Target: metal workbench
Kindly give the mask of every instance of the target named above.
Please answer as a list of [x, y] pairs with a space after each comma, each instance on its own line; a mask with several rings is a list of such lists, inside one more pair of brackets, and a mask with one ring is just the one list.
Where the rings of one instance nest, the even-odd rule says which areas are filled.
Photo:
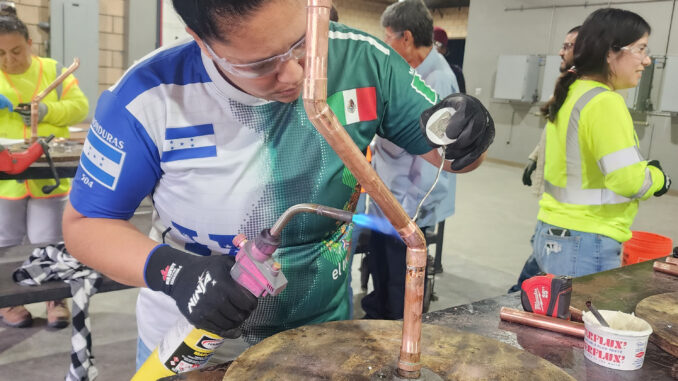
[[[678, 377], [678, 359], [665, 352], [652, 343], [648, 344], [644, 365], [641, 369], [634, 371], [617, 371], [597, 365], [585, 359], [583, 339], [568, 336], [522, 325], [500, 321], [499, 311], [502, 306], [521, 310], [520, 292], [501, 296], [426, 314], [423, 319], [423, 323], [447, 326], [459, 330], [479, 334], [523, 349], [547, 360], [558, 366], [578, 380], [672, 380], [672, 373]], [[678, 277], [652, 271], [652, 261], [641, 263], [574, 279], [571, 305], [585, 311], [585, 301], [590, 300], [600, 309], [634, 312], [637, 304], [646, 297], [658, 294], [678, 291]]]

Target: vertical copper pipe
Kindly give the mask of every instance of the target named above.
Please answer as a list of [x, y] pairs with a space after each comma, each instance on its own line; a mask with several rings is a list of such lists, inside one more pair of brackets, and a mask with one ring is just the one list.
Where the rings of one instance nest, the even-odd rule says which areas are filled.
[[329, 31], [329, 12], [332, 0], [307, 0], [307, 20], [305, 74], [303, 94], [304, 105], [309, 119], [376, 203], [380, 206], [385, 215], [399, 233], [407, 246], [407, 272], [405, 284], [405, 300], [402, 341], [398, 366], [399, 376], [407, 378], [419, 378], [421, 366], [420, 359], [421, 319], [424, 285], [424, 271], [426, 263], [426, 246], [424, 236], [417, 226], [409, 217], [367, 161], [365, 157], [352, 140], [326, 102], [327, 96], [327, 62]]
[[71, 74], [78, 68], [80, 63], [79, 58], [76, 57], [71, 65], [62, 73], [50, 84], [42, 91], [34, 97], [31, 101], [31, 140], [36, 141], [38, 137], [37, 126], [38, 128], [38, 109], [39, 103], [48, 93], [54, 89], [60, 84]]

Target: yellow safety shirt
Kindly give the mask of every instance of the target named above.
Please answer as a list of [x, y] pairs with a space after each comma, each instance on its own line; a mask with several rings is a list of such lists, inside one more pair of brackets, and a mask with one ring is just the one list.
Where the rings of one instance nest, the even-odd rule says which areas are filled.
[[557, 114], [554, 122], [547, 122], [546, 130], [545, 167], [544, 171], [545, 191], [540, 202], [539, 220], [563, 228], [604, 235], [623, 243], [631, 238], [630, 227], [637, 213], [639, 200], [645, 200], [663, 187], [664, 179], [662, 172], [657, 167], [649, 166], [640, 153], [638, 139], [634, 129], [631, 116], [621, 95], [612, 91], [609, 87], [599, 82], [588, 80], [576, 80], [569, 89], [567, 98]]
[[[49, 93], [42, 101], [48, 108], [48, 112], [38, 126], [38, 135], [43, 136], [54, 135], [58, 137], [69, 137], [68, 126], [82, 121], [87, 115], [89, 108], [87, 99], [79, 87], [77, 79], [71, 74], [54, 90]], [[20, 103], [30, 103], [31, 99], [52, 83], [65, 68], [53, 59], [33, 56], [31, 64], [28, 70], [21, 74], [8, 74], [3, 71], [0, 80], [0, 93], [8, 98], [15, 107]], [[54, 184], [54, 179], [47, 180], [29, 180], [25, 181], [7, 180], [0, 181], [0, 198], [9, 199], [19, 199], [27, 197], [43, 198], [61, 196], [67, 194], [70, 188], [70, 179], [61, 179], [61, 185], [49, 194], [44, 194], [41, 186]], [[5, 108], [0, 110], [0, 138], [23, 139], [31, 137], [30, 126], [25, 126], [20, 115]]]

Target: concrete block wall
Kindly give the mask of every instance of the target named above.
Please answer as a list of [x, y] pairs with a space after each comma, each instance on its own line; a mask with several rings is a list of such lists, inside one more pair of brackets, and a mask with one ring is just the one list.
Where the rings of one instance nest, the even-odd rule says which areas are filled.
[[434, 25], [441, 27], [447, 32], [449, 39], [465, 39], [467, 35], [468, 17], [468, 7], [458, 7], [456, 8], [445, 8], [433, 10], [432, 13], [434, 21]]
[[49, 35], [38, 28], [37, 23], [49, 20], [49, 0], [15, 0], [15, 3], [18, 17], [25, 23], [28, 29], [29, 35], [33, 42], [32, 46], [34, 54], [42, 56], [46, 54], [47, 44], [49, 40]]
[[[388, 5], [382, 2], [373, 2], [361, 0], [334, 0], [334, 4], [338, 12], [340, 22], [352, 27], [362, 30], [383, 39], [383, 30], [380, 23], [380, 19], [381, 15]], [[449, 38], [465, 38], [468, 21], [468, 7], [459, 7], [455, 8], [444, 8], [433, 11], [434, 25], [443, 27], [447, 32]]]
[[126, 13], [125, 0], [99, 0], [99, 47], [100, 51], [99, 58], [99, 92], [103, 91], [115, 83], [123, 74], [125, 70], [125, 21]]
[[[100, 92], [114, 84], [124, 73], [124, 55], [125, 19], [125, 0], [99, 0], [99, 43], [100, 47], [99, 60], [99, 88]], [[33, 42], [33, 53], [45, 57], [47, 43], [49, 39], [48, 34], [38, 29], [37, 24], [42, 21], [47, 22], [50, 18], [50, 0], [15, 0], [18, 15], [27, 26]]]

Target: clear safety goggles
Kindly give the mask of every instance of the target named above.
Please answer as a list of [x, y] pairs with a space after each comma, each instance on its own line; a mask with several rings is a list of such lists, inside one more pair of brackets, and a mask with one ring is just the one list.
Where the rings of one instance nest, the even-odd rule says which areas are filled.
[[287, 52], [268, 58], [254, 62], [242, 64], [235, 64], [217, 55], [209, 45], [205, 41], [205, 46], [215, 62], [218, 64], [221, 69], [233, 75], [245, 78], [257, 78], [272, 74], [278, 71], [281, 65], [286, 62], [293, 59], [298, 60], [304, 58], [306, 49], [305, 44], [305, 35], [291, 47]]
[[646, 45], [643, 45], [639, 46], [625, 46], [620, 48], [620, 50], [625, 50], [638, 57], [642, 59], [646, 57], [650, 56], [650, 50], [648, 46]]

